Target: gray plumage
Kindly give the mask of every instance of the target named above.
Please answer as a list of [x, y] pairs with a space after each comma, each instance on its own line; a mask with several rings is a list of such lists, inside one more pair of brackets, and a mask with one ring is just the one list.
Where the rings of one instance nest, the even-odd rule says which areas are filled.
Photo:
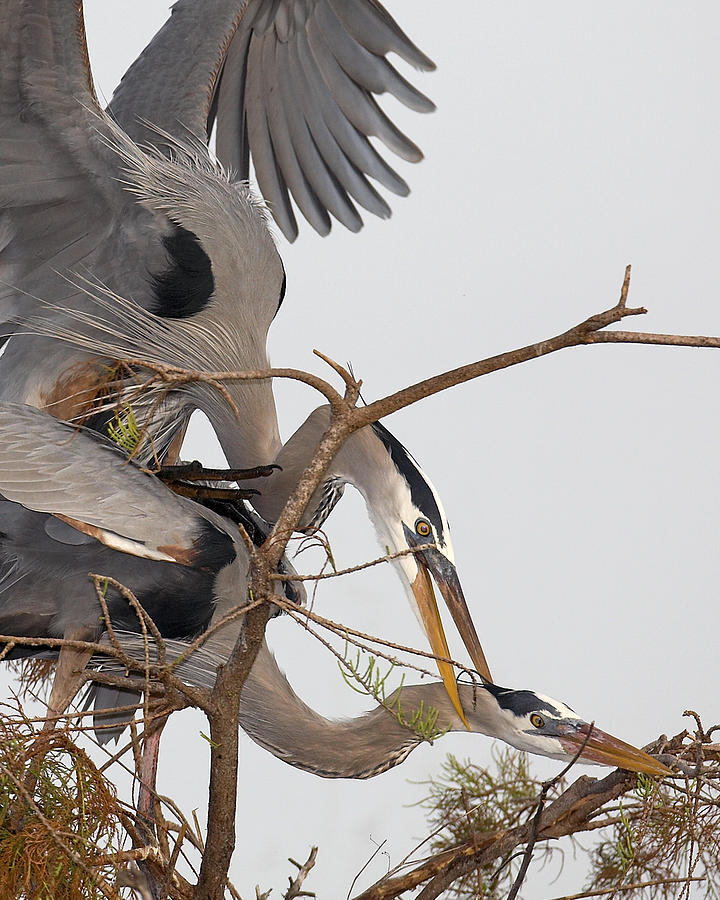
[[[235, 525], [228, 519], [174, 494], [89, 432], [74, 429], [31, 407], [0, 403], [0, 515], [0, 633], [18, 636], [62, 636], [70, 625], [86, 627], [93, 638], [102, 638], [101, 606], [87, 581], [88, 562], [101, 574], [113, 576], [132, 589], [167, 639], [170, 662], [187, 648], [187, 642], [247, 599], [247, 554]], [[381, 706], [354, 720], [333, 722], [315, 713], [296, 696], [264, 644], [241, 693], [240, 725], [258, 743], [288, 763], [326, 777], [371, 777], [402, 761], [421, 739], [406, 723], [418, 709], [438, 711], [438, 729], [469, 730], [497, 737], [525, 750], [563, 759], [572, 757], [587, 733], [588, 724], [562, 703], [527, 691], [514, 691], [490, 685], [460, 685], [462, 716], [441, 683], [403, 687], [399, 696], [388, 699], [400, 716]], [[243, 624], [239, 618], [215, 632], [195, 654], [174, 668], [177, 675], [196, 686], [213, 687], [217, 666], [227, 659]], [[648, 756], [602, 732], [593, 733], [582, 758], [592, 762], [622, 765], [656, 775], [667, 771]], [[108, 590], [106, 597], [112, 622], [128, 654], [144, 660], [145, 645], [134, 613], [123, 598]], [[169, 536], [184, 541], [173, 549], [179, 561], [169, 562], [145, 557], [143, 547], [162, 549]], [[200, 613], [190, 628], [183, 611], [192, 606]], [[73, 523], [56, 517], [94, 510]], [[101, 689], [98, 696], [118, 702], [117, 691]], [[38, 605], [35, 587], [46, 589]], [[94, 663], [113, 669], [113, 661]], [[94, 531], [85, 530], [92, 515]]]
[[322, 234], [330, 232], [330, 215], [355, 232], [363, 225], [353, 200], [373, 214], [388, 218], [390, 209], [368, 180], [368, 175], [396, 194], [405, 195], [409, 188], [373, 148], [367, 137], [374, 135], [401, 158], [415, 162], [423, 158], [419, 149], [386, 117], [371, 95], [388, 92], [414, 111], [429, 112], [435, 107], [384, 59], [392, 51], [420, 70], [430, 71], [435, 66], [407, 37], [381, 5], [363, 0], [253, 0], [246, 5], [228, 0], [182, 0], [174, 5], [171, 17], [124, 76], [108, 108], [136, 142], [164, 145], [148, 122], [178, 136], [180, 124], [203, 142], [217, 121], [217, 157], [238, 179], [247, 179], [252, 157], [260, 188], [285, 236], [292, 241], [298, 232], [290, 195], [311, 225]]
[[[422, 65], [423, 59], [379, 6], [366, 0], [309, 4], [256, 0], [231, 15], [218, 4], [191, 6], [183, 2], [123, 84], [113, 104], [113, 113], [132, 129], [133, 114], [160, 115], [153, 91], [143, 107], [140, 99], [150, 71], [177, 52], [179, 39], [201, 42], [165, 73], [164, 97], [177, 90], [154, 133], [160, 148], [144, 148], [98, 107], [91, 88], [79, 6], [72, 0], [5, 0], [0, 7], [0, 268], [0, 315], [11, 337], [0, 360], [0, 400], [24, 402], [102, 430], [128, 401], [140, 426], [150, 425], [135, 458], [145, 463], [175, 451], [194, 408], [206, 412], [233, 469], [278, 463], [282, 469], [258, 484], [257, 513], [274, 522], [313, 454], [329, 420], [327, 408], [317, 409], [283, 447], [281, 443], [270, 379], [226, 382], [235, 411], [218, 391], [200, 382], [169, 392], [161, 384], [137, 397], [135, 376], [142, 376], [142, 363], [206, 371], [266, 370], [266, 334], [284, 293], [284, 270], [268, 228], [266, 212], [245, 184], [233, 183], [224, 168], [210, 159], [199, 123], [208, 119], [212, 91], [232, 90], [232, 77], [220, 74], [224, 48], [248, 40], [246, 119], [252, 148], [253, 116], [264, 117], [271, 133], [280, 120], [272, 98], [253, 81], [271, 79], [269, 60], [281, 44], [308, 41], [322, 80], [340, 111], [363, 133], [380, 133], [398, 150], [411, 151], [386, 120], [373, 114], [367, 89], [378, 90], [385, 83], [407, 100], [415, 96], [374, 53], [393, 49]], [[432, 573], [442, 590], [476, 666], [485, 679], [490, 675], [456, 575], [446, 518], [432, 486], [404, 447], [392, 454], [384, 432], [374, 425], [349, 437], [308, 506], [301, 528], [318, 528], [331, 510], [341, 483], [351, 482], [363, 493], [382, 545], [397, 553], [434, 540], [438, 553], [403, 557], [396, 566], [438, 657], [449, 655], [426, 572]], [[277, 139], [271, 146], [290, 161], [290, 145]], [[449, 692], [457, 694], [449, 667], [441, 665]], [[197, 108], [200, 84], [207, 86], [205, 107]], [[190, 59], [192, 78], [184, 83], [181, 69]], [[133, 360], [130, 373], [119, 361]]]

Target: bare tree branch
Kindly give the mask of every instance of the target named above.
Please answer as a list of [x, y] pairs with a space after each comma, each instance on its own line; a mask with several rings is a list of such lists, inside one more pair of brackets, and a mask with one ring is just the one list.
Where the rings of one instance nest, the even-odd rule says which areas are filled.
[[315, 893], [301, 890], [302, 885], [315, 864], [318, 850], [318, 846], [313, 846], [305, 863], [301, 864], [291, 858], [287, 861], [298, 868], [298, 872], [294, 879], [289, 877], [289, 886], [287, 891], [284, 895], [284, 900], [294, 900], [294, 898], [303, 896], [314, 897]]
[[599, 890], [592, 890], [560, 897], [554, 898], [554, 900], [583, 900], [587, 898], [611, 895], [618, 893], [642, 889], [649, 887], [655, 887], [673, 884], [684, 884], [690, 882], [698, 882], [706, 880], [704, 877], [699, 876], [695, 877], [683, 877], [664, 879], [659, 879], [616, 886], [610, 888]]

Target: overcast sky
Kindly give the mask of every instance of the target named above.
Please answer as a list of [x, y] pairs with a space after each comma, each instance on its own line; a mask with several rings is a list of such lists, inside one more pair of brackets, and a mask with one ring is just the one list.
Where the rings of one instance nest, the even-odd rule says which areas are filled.
[[[328, 374], [312, 355], [313, 347], [353, 366], [371, 400], [439, 371], [553, 335], [616, 302], [626, 262], [634, 264], [630, 304], [648, 306], [649, 316], [629, 323], [645, 330], [720, 334], [718, 242], [720, 220], [718, 103], [720, 16], [716, 3], [586, 2], [438, 2], [394, 0], [389, 11], [438, 65], [437, 73], [411, 77], [439, 106], [430, 117], [398, 111], [400, 124], [427, 154], [420, 166], [397, 165], [412, 187], [410, 199], [392, 201], [393, 219], [368, 222], [360, 236], [338, 229], [322, 240], [305, 227], [294, 247], [278, 238], [289, 280], [286, 301], [271, 330], [272, 362]], [[569, 350], [446, 392], [385, 421], [432, 477], [448, 513], [466, 595], [497, 683], [558, 696], [603, 728], [638, 745], [686, 726], [682, 711], [692, 706], [711, 724], [717, 721], [718, 450], [718, 351], [602, 346]], [[352, 880], [380, 842], [394, 864], [424, 833], [418, 782], [437, 772], [447, 751], [486, 763], [490, 743], [480, 736], [456, 735], [417, 750], [400, 768], [367, 782], [327, 781], [293, 770], [244, 740], [241, 761], [237, 849], [231, 874], [246, 899], [258, 883], [278, 897], [291, 869], [285, 857], [304, 859], [312, 843], [321, 845], [316, 870], [305, 885], [323, 900], [346, 897]], [[395, 573], [376, 570], [323, 587], [315, 603], [321, 613], [400, 642], [425, 645]], [[99, 89], [108, 100], [120, 76], [166, 17], [168, 2], [86, 0], [90, 53]], [[351, 715], [363, 707], [321, 649], [288, 621], [270, 623], [269, 638], [298, 692], [324, 714]], [[208, 758], [201, 716], [175, 715], [161, 746], [160, 788], [204, 817]], [[327, 525], [340, 566], [376, 556], [377, 548], [361, 499], [350, 491]], [[307, 388], [282, 386], [279, 413], [283, 436], [288, 437], [318, 401]], [[532, 872], [524, 898], [554, 897], [583, 883], [579, 876], [549, 885], [557, 871]], [[383, 852], [363, 874], [354, 891], [378, 878], [389, 864]], [[189, 455], [213, 459], [208, 436], [196, 431]], [[559, 766], [541, 761], [535, 769], [544, 777]]]

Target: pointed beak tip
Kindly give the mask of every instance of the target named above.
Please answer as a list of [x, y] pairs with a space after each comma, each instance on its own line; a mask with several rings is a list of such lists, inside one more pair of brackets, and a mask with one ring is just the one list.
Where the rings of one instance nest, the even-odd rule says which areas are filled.
[[586, 741], [586, 746], [580, 757], [580, 761], [616, 767], [628, 771], [661, 777], [672, 775], [672, 771], [666, 766], [647, 753], [595, 727], [588, 741], [586, 738], [588, 726], [583, 726], [572, 737], [568, 735], [570, 746], [566, 749], [576, 751], [582, 743]]
[[[494, 683], [460, 584], [454, 564], [436, 550], [433, 554], [418, 558], [418, 565], [424, 577], [416, 582], [418, 588], [422, 584], [423, 588], [432, 592], [432, 585], [427, 573], [430, 573], [441, 593], [476, 670], [482, 679]], [[418, 594], [414, 586], [412, 586], [417, 598]]]
[[660, 777], [672, 776], [673, 772], [670, 768], [652, 757], [648, 757], [652, 760], [652, 765], [647, 767], [649, 770], [643, 774], [654, 775]]

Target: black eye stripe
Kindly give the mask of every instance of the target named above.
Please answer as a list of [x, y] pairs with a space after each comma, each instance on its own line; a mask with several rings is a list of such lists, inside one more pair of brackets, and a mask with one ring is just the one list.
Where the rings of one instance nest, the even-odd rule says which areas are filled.
[[500, 707], [512, 712], [518, 717], [541, 711], [547, 711], [551, 717], [560, 715], [559, 711], [550, 703], [543, 700], [530, 691], [506, 689], [496, 685], [485, 684], [483, 688], [495, 697]]
[[385, 428], [378, 421], [370, 426], [385, 447], [398, 471], [407, 482], [411, 495], [412, 501], [416, 508], [424, 514], [427, 519], [433, 522], [439, 542], [444, 544], [444, 529], [443, 520], [434, 495], [427, 482], [420, 472], [418, 465], [402, 444]]

